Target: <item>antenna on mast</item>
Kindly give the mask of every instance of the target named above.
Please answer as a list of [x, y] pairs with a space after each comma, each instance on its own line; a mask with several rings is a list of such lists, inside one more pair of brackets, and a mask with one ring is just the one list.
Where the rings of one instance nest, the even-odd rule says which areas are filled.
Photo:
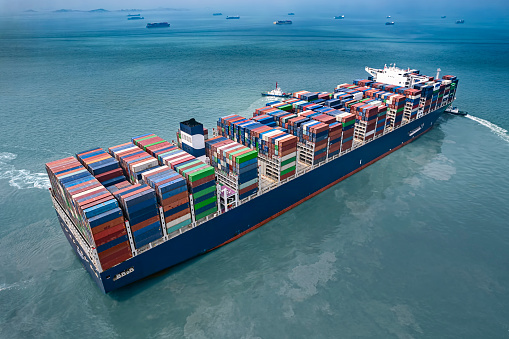
[[438, 80], [439, 79], [439, 75], [441, 70], [440, 68], [437, 68], [437, 72], [435, 80], [436, 78]]

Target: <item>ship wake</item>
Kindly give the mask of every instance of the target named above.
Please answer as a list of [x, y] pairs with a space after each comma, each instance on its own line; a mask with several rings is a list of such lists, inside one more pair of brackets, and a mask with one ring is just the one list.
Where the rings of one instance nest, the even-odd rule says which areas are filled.
[[503, 139], [504, 141], [509, 142], [509, 135], [507, 130], [488, 121], [471, 115], [467, 113], [466, 117], [486, 127], [487, 127], [494, 133]]
[[50, 183], [48, 178], [45, 173], [32, 173], [31, 171], [23, 169], [17, 169], [11, 163], [15, 158], [16, 160], [17, 155], [12, 153], [6, 152], [0, 152], [0, 179], [7, 179], [10, 186], [20, 189], [26, 189], [33, 188], [46, 189], [50, 187]]

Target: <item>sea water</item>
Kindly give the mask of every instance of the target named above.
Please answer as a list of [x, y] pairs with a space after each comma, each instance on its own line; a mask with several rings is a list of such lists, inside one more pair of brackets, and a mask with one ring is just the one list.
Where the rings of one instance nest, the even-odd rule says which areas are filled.
[[[292, 25], [276, 26], [271, 21], [287, 18], [262, 13], [242, 15], [240, 20], [227, 20], [200, 11], [144, 11], [145, 20], [127, 21], [125, 12], [95, 13], [28, 13], [0, 18], [0, 338], [61, 337], [312, 338], [387, 337], [404, 338], [506, 338], [509, 334], [508, 253], [509, 245], [509, 122], [507, 104], [509, 69], [508, 23], [472, 18], [462, 25], [435, 17], [400, 17], [395, 26], [384, 26], [385, 18], [356, 16], [334, 21], [331, 15], [295, 14]], [[104, 148], [129, 141], [132, 136], [151, 132], [172, 141], [180, 121], [193, 117], [211, 129], [219, 117], [234, 113], [248, 117], [270, 99], [260, 97], [260, 92], [272, 89], [276, 81], [286, 91], [332, 91], [336, 85], [365, 77], [364, 66], [380, 68], [393, 62], [435, 76], [437, 67], [460, 78], [456, 105], [470, 113], [467, 117], [443, 116], [433, 130], [412, 143], [227, 246], [110, 294], [102, 294], [80, 263], [62, 233], [50, 199], [44, 164], [97, 146]], [[145, 29], [146, 21], [169, 21], [170, 29]]]

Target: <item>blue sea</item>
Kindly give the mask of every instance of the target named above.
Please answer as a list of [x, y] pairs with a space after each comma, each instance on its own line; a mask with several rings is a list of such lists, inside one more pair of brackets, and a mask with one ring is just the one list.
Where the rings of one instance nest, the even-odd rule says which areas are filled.
[[[297, 13], [291, 26], [275, 26], [272, 21], [287, 19], [286, 13], [241, 13], [240, 21], [211, 16], [212, 11], [143, 11], [144, 20], [127, 21], [125, 12], [93, 13], [44, 13], [0, 14], [0, 338], [67, 338], [71, 337], [130, 338], [509, 338], [509, 113], [507, 108], [509, 68], [509, 26], [506, 18], [479, 18], [473, 13], [459, 26], [454, 17], [393, 15], [394, 26], [385, 26], [385, 13], [351, 12], [342, 21], [331, 18], [339, 13]], [[136, 135], [152, 132], [172, 141], [180, 121], [194, 117], [211, 130], [220, 116], [236, 113], [247, 117], [267, 102], [259, 93], [273, 88], [276, 81], [286, 91], [331, 91], [336, 85], [367, 77], [364, 66], [380, 68], [392, 62], [434, 76], [438, 68], [459, 78], [456, 105], [470, 113], [467, 117], [443, 116], [435, 128], [419, 139], [229, 245], [110, 294], [102, 294], [78, 260], [60, 229], [50, 198], [44, 164], [98, 146], [104, 148], [126, 142]], [[145, 29], [147, 21], [169, 21], [170, 29]]]

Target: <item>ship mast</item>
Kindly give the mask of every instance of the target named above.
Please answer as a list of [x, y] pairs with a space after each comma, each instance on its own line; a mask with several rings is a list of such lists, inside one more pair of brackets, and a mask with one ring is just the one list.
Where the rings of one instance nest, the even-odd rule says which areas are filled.
[[437, 68], [437, 72], [436, 77], [435, 79], [439, 79], [439, 75], [441, 70], [440, 68]]

